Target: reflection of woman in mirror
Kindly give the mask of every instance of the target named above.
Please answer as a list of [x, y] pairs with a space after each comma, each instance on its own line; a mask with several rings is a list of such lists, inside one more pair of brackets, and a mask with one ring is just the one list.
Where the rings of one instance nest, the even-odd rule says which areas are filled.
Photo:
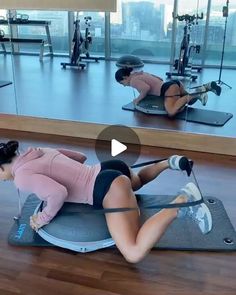
[[[107, 161], [90, 166], [84, 163], [87, 157], [80, 152], [62, 149], [42, 148], [30, 148], [25, 152], [18, 154], [18, 141], [10, 141], [6, 143], [0, 143], [0, 180], [12, 180], [18, 189], [34, 193], [41, 199], [47, 202], [41, 213], [31, 216], [30, 225], [36, 231], [41, 227], [49, 223], [61, 208], [65, 202], [84, 203], [92, 205], [96, 208], [135, 208], [131, 211], [110, 213], [105, 213], [108, 229], [118, 248], [127, 261], [135, 263], [143, 259], [154, 245], [161, 237], [170, 225], [176, 218], [189, 217], [196, 222], [200, 230], [204, 235], [212, 229], [212, 220], [210, 211], [204, 203], [190, 207], [164, 209], [158, 212], [141, 224], [138, 204], [134, 192], [157, 177], [161, 172], [167, 169], [189, 171], [189, 161], [186, 157], [175, 155], [166, 160], [144, 167], [136, 174], [129, 168], [125, 162], [118, 160]], [[188, 183], [175, 198], [172, 202], [177, 204], [200, 200], [202, 195], [194, 183]], [[96, 224], [93, 228], [96, 232]]]
[[115, 76], [117, 82], [125, 86], [130, 86], [134, 88], [139, 92], [139, 96], [133, 100], [134, 104], [137, 104], [148, 95], [161, 96], [164, 100], [164, 105], [167, 112], [169, 116], [173, 116], [183, 109], [186, 104], [192, 105], [194, 103], [199, 99], [203, 105], [206, 105], [208, 96], [206, 92], [211, 91], [219, 96], [221, 92], [221, 87], [214, 81], [195, 88], [195, 92], [190, 94], [187, 91], [179, 80], [172, 80], [165, 82], [159, 77], [142, 71], [140, 72], [131, 72], [134, 70], [131, 68], [122, 68], [116, 71]]

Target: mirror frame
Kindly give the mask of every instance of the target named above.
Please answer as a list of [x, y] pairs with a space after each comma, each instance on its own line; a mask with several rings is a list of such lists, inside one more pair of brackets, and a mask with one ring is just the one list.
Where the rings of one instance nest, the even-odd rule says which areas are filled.
[[[211, 153], [225, 155], [236, 156], [236, 138], [228, 137], [223, 137], [214, 135], [200, 134], [178, 131], [151, 129], [153, 128], [148, 129], [139, 127], [131, 127], [134, 132], [138, 135], [140, 142], [143, 146], [154, 146], [158, 147], [185, 150], [199, 152]], [[85, 139], [89, 139], [96, 140], [100, 132], [110, 125], [104, 124], [100, 124], [76, 121], [69, 121], [53, 119], [48, 119], [35, 117], [3, 114], [0, 114], [0, 130], [8, 131], [9, 130], [19, 132], [27, 132], [40, 134], [62, 136], [70, 138]]]

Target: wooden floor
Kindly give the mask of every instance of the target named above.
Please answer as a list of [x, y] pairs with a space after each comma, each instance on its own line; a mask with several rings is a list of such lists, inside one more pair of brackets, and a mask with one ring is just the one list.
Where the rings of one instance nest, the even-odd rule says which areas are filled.
[[[116, 249], [108, 249], [92, 253], [80, 254], [57, 248], [12, 247], [7, 244], [7, 235], [13, 222], [12, 218], [17, 212], [17, 202], [16, 191], [11, 182], [0, 183], [1, 189], [0, 224], [0, 295], [39, 295], [43, 294], [60, 295], [94, 294], [99, 295], [149, 295], [176, 294], [187, 295], [191, 294], [235, 295], [236, 289], [236, 253], [191, 252], [181, 251], [166, 251], [154, 250], [141, 262], [135, 265], [127, 264]], [[211, 195], [221, 199], [235, 228], [236, 226], [236, 201], [235, 197], [236, 187], [235, 177], [236, 173], [236, 158], [230, 157], [188, 152], [184, 153], [195, 161], [195, 173], [202, 191], [204, 195]], [[45, 146], [73, 148], [85, 152], [88, 156], [88, 164], [97, 162], [93, 141], [84, 142], [77, 140], [58, 139], [50, 137], [29, 136], [20, 136], [21, 149], [25, 149], [29, 146]], [[157, 193], [169, 193], [171, 189], [179, 190], [181, 181], [189, 181], [185, 178], [172, 177], [170, 182], [170, 175], [167, 170], [159, 178], [142, 190], [142, 192]], [[166, 157], [179, 152], [178, 150], [173, 150], [143, 147], [139, 161], [150, 159]], [[8, 133], [7, 138], [18, 138], [12, 133]], [[0, 133], [1, 138], [6, 137], [6, 134]]]
[[[88, 63], [87, 68], [82, 71], [75, 69], [62, 69], [60, 63], [67, 60], [61, 57], [55, 57], [52, 59], [45, 57], [43, 63], [39, 63], [38, 56], [14, 56], [13, 62], [14, 68], [13, 72], [11, 58], [8, 54], [8, 56], [1, 56], [0, 63], [0, 80], [7, 80], [14, 81], [13, 84], [0, 89], [0, 113], [15, 114], [48, 118], [76, 121], [90, 122], [110, 124], [122, 124], [128, 126], [135, 126], [147, 128], [156, 128], [161, 129], [176, 130], [236, 137], [236, 89], [234, 86], [235, 74], [235, 70], [223, 70], [222, 75], [222, 80], [234, 87], [231, 91], [224, 85], [222, 94], [219, 98], [210, 92], [209, 99], [206, 109], [228, 112], [234, 113], [234, 117], [223, 127], [214, 127], [201, 124], [186, 122], [182, 120], [172, 120], [166, 117], [145, 115], [137, 112], [135, 113], [122, 110], [122, 105], [129, 103], [134, 97], [134, 93], [130, 87], [123, 87], [115, 81], [114, 76], [116, 69], [115, 62], [109, 62], [101, 61], [98, 63], [92, 62]], [[217, 80], [219, 75], [219, 69], [204, 69], [196, 82], [191, 85], [187, 81], [185, 86], [192, 86], [213, 80]], [[163, 77], [165, 79], [165, 73], [169, 70], [169, 66], [165, 65], [151, 64], [145, 64], [144, 70]], [[202, 107], [198, 101], [196, 107]]]

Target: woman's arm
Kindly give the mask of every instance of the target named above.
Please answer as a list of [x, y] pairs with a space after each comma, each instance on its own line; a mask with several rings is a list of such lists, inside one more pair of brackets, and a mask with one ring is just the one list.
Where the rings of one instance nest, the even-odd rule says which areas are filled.
[[20, 174], [15, 177], [14, 182], [17, 187], [21, 190], [30, 192], [35, 194], [42, 200], [47, 201], [46, 205], [43, 210], [39, 213], [37, 215], [36, 221], [38, 225], [38, 229], [44, 225], [49, 223], [54, 217], [61, 208], [65, 201], [68, 195], [67, 189], [64, 186], [47, 176], [39, 174], [32, 174], [28, 170], [26, 174], [22, 171]]
[[85, 162], [87, 158], [84, 154], [80, 152], [74, 151], [67, 149], [63, 149], [59, 148], [59, 150], [57, 147], [57, 151], [58, 151], [68, 157], [72, 159], [81, 163], [84, 163]]
[[131, 80], [130, 86], [134, 87], [140, 94], [139, 95], [134, 101], [135, 104], [136, 102], [136, 104], [140, 102], [148, 93], [149, 92], [151, 87], [145, 82], [141, 80], [137, 79], [136, 79], [133, 81]]

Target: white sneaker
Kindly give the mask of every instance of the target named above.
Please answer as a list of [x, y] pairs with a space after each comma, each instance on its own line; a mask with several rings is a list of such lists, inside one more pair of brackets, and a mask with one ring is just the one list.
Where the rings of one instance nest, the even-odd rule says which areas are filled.
[[185, 157], [177, 155], [172, 155], [172, 156], [168, 158], [168, 162], [170, 169], [175, 170], [182, 170], [180, 166], [181, 161], [184, 157], [185, 159]]
[[174, 155], [168, 158], [169, 169], [175, 170], [186, 171], [188, 176], [190, 176], [192, 169], [193, 165], [193, 161], [188, 159], [188, 158], [184, 156]]
[[198, 96], [200, 97], [198, 98], [201, 102], [204, 107], [207, 103], [208, 99], [208, 94], [206, 93], [204, 93]]
[[212, 92], [218, 96], [220, 96], [222, 88], [221, 90], [221, 86], [219, 86], [215, 81], [211, 81], [213, 82], [210, 82], [206, 84], [202, 85], [207, 89], [205, 90], [210, 91]]
[[[203, 234], [206, 234], [211, 231], [212, 227], [212, 218], [211, 213], [207, 206], [203, 203], [201, 203], [201, 204], [193, 206], [180, 208], [178, 213], [178, 217], [189, 216], [195, 222], [196, 222], [200, 229]], [[188, 197], [188, 202], [192, 202], [197, 201], [201, 199], [201, 194], [199, 190], [195, 184], [193, 183], [189, 183], [183, 188], [182, 188], [180, 192]]]
[[205, 85], [201, 86], [194, 87], [194, 92], [191, 94], [195, 94], [196, 92], [197, 96], [198, 94], [197, 99], [201, 101], [202, 105], [204, 106], [206, 105], [208, 100], [208, 96], [207, 91], [208, 91], [206, 87], [205, 86]]

